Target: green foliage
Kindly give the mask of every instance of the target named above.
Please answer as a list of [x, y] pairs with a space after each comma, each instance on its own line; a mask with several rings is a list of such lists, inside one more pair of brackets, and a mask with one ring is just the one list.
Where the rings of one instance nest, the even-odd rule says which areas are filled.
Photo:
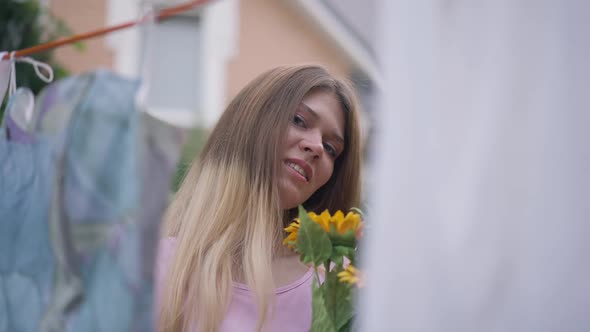
[[[301, 261], [307, 264], [312, 263], [316, 272], [316, 279], [313, 284], [312, 293], [312, 321], [311, 332], [348, 332], [352, 330], [354, 311], [353, 285], [340, 281], [338, 274], [344, 270], [344, 256], [354, 263], [356, 252], [356, 239], [353, 231], [348, 231], [343, 234], [338, 234], [333, 224], [330, 224], [330, 231], [326, 232], [319, 223], [313, 221], [304, 208], [299, 205], [299, 213], [300, 227], [297, 233], [297, 242], [294, 249], [301, 254]], [[318, 274], [319, 266], [324, 266], [324, 281], [320, 286]]]
[[[0, 0], [0, 51], [12, 51], [19, 50], [41, 44], [58, 38], [64, 36], [72, 34], [64, 22], [51, 14], [35, 0]], [[17, 86], [25, 86], [31, 89], [35, 95], [47, 84], [38, 78], [32, 66], [27, 64], [16, 64]], [[54, 74], [54, 79], [59, 79], [68, 75], [67, 70], [52, 59], [52, 51], [47, 51], [33, 55], [34, 59], [47, 63], [53, 68]], [[5, 102], [0, 109], [0, 119], [2, 118]]]
[[355, 254], [355, 250], [356, 249], [345, 246], [335, 245], [334, 244], [332, 254], [330, 258], [330, 260], [334, 262], [337, 266], [342, 267], [343, 265], [343, 258], [344, 256], [348, 257], [351, 261], [351, 262], [354, 266], [353, 258], [354, 259]]
[[312, 314], [312, 324], [310, 332], [335, 332], [337, 331], [331, 319], [330, 318], [323, 294], [323, 289], [317, 287], [319, 286], [314, 282], [312, 290], [312, 305], [313, 309]]
[[336, 330], [340, 332], [344, 331], [342, 328], [346, 325], [348, 321], [352, 319], [353, 313], [353, 302], [351, 290], [351, 286], [338, 280], [337, 274], [342, 271], [342, 268], [334, 268], [333, 270], [326, 273], [326, 279], [324, 283], [321, 287], [324, 291], [325, 303], [330, 318], [336, 328]]
[[356, 248], [357, 244], [357, 240], [353, 231], [350, 230], [343, 233], [344, 234], [339, 234], [336, 229], [333, 223], [330, 228], [330, 232], [328, 234], [331, 240], [334, 245], [345, 246], [351, 248]]
[[352, 327], [354, 307], [353, 291], [352, 286], [339, 281], [337, 275], [343, 269], [341, 268], [327, 272], [325, 282], [318, 287], [317, 282], [312, 285], [312, 304], [313, 308], [312, 317], [312, 326], [310, 332], [348, 332], [352, 331]]
[[313, 221], [302, 206], [299, 206], [299, 217], [301, 221], [301, 227], [298, 233], [297, 244], [298, 252], [301, 253], [301, 261], [307, 264], [312, 263], [317, 267], [330, 258], [332, 251], [332, 245], [329, 237], [327, 233], [325, 233], [321, 226]]
[[209, 133], [206, 129], [198, 127], [193, 129], [192, 128], [188, 135], [188, 139], [186, 143], [183, 147], [183, 151], [174, 176], [172, 180], [172, 191], [175, 192], [179, 189], [181, 184], [185, 177], [195, 157], [199, 155], [205, 144]]

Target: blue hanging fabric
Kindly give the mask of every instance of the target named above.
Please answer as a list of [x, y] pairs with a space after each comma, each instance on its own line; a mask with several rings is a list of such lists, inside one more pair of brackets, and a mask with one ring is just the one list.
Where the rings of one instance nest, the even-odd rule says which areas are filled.
[[[31, 202], [29, 207], [23, 206], [21, 215], [14, 215], [16, 209], [4, 197], [0, 206], [0, 236], [22, 232], [25, 210], [40, 215], [31, 218], [35, 221], [26, 231], [40, 233], [37, 246], [1, 241], [0, 246], [10, 247], [0, 251], [0, 278], [19, 272], [15, 264], [8, 264], [16, 247], [27, 253], [45, 243], [44, 249], [30, 252], [31, 256], [47, 265], [42, 277], [35, 275], [29, 283], [21, 287], [20, 295], [39, 291], [37, 306], [17, 303], [3, 311], [2, 303], [12, 303], [1, 298], [12, 299], [16, 295], [0, 293], [0, 331], [4, 315], [9, 331], [152, 331], [152, 289], [153, 253], [160, 221], [167, 202], [170, 179], [180, 154], [182, 135], [177, 129], [136, 110], [135, 97], [140, 82], [126, 79], [104, 70], [66, 78], [50, 85], [37, 97], [34, 115], [35, 137], [48, 141], [39, 148], [46, 164], [29, 159], [24, 162], [5, 151], [18, 143], [4, 141], [0, 148], [2, 179], [11, 178], [18, 183], [0, 182], [0, 192], [15, 201], [23, 192], [25, 197], [13, 205]], [[36, 173], [28, 176], [39, 180], [39, 194], [18, 182], [28, 179], [13, 170], [20, 167], [22, 172]], [[33, 144], [19, 144], [30, 150], [42, 143], [37, 138]], [[21, 324], [26, 312], [28, 326], [20, 328]], [[29, 313], [29, 307], [39, 308], [32, 317]]]
[[55, 147], [48, 139], [37, 138], [31, 143], [15, 143], [7, 140], [6, 128], [1, 128], [0, 133], [0, 331], [12, 331], [19, 332], [38, 331], [38, 325], [45, 311], [48, 297], [52, 289], [52, 280], [55, 273], [55, 265], [49, 235], [48, 216], [52, 199], [54, 167], [52, 161], [52, 153]]
[[[97, 71], [92, 73], [69, 78], [53, 85], [52, 90], [40, 97], [37, 104], [43, 107], [34, 113], [40, 115], [39, 131], [57, 137], [61, 146], [60, 153], [56, 158], [56, 178], [58, 183], [54, 197], [50, 222], [53, 249], [60, 264], [56, 270], [56, 285], [48, 306], [48, 313], [42, 323], [49, 331], [57, 328], [67, 313], [66, 326], [68, 331], [129, 331], [135, 322], [136, 302], [143, 287], [138, 262], [141, 256], [139, 242], [140, 230], [138, 224], [140, 173], [139, 165], [138, 116], [134, 106], [134, 97], [139, 82], [124, 79], [107, 71]], [[77, 303], [77, 297], [71, 295], [81, 288], [83, 300]], [[77, 285], [78, 275], [83, 287]]]
[[[10, 96], [0, 131], [0, 331], [37, 331], [45, 311], [48, 295], [52, 290], [52, 280], [55, 273], [55, 260], [51, 248], [48, 220], [52, 197], [55, 166], [51, 157], [56, 148], [53, 140], [27, 131], [31, 113], [33, 95], [25, 89], [16, 90], [14, 67], [14, 61], [11, 57], [10, 61], [0, 61], [0, 103], [4, 98], [7, 87]], [[23, 118], [23, 111], [28, 112]]]

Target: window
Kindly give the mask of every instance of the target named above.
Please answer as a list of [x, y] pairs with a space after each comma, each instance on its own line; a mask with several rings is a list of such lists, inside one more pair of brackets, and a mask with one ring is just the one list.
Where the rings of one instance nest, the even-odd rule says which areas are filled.
[[200, 28], [199, 17], [193, 13], [174, 17], [153, 25], [146, 25], [144, 31], [142, 52], [144, 77], [149, 80], [149, 90], [146, 96], [146, 103], [149, 111], [168, 121], [178, 125], [189, 126], [195, 122], [199, 110], [201, 94], [201, 83], [202, 72], [200, 65], [202, 32]]

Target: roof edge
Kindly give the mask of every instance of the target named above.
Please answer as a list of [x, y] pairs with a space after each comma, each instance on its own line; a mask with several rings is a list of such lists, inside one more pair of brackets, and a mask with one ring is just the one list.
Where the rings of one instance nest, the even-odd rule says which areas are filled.
[[346, 54], [355, 65], [369, 77], [375, 84], [378, 87], [382, 86], [382, 78], [376, 62], [369, 52], [363, 45], [348, 29], [342, 21], [328, 8], [321, 1], [311, 0], [287, 0], [286, 2], [296, 9], [300, 11], [305, 15], [313, 20], [325, 34], [331, 38]]

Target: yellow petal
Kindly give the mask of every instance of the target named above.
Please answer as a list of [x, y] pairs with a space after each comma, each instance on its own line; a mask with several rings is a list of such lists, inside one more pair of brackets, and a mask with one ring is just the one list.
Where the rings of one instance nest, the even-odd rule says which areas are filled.
[[346, 218], [339, 224], [337, 229], [340, 235], [347, 231], [353, 229], [354, 225], [351, 219], [350, 218]]
[[344, 221], [344, 217], [343, 213], [339, 210], [338, 210], [331, 219], [331, 221], [335, 226], [336, 230], [338, 231], [342, 225], [343, 221]]
[[352, 283], [352, 281], [354, 277], [350, 273], [346, 271], [341, 271], [343, 272], [338, 273], [339, 281], [341, 282]]
[[337, 274], [339, 278], [340, 282], [346, 282], [350, 284], [354, 284], [358, 286], [358, 287], [362, 287], [363, 283], [361, 279], [360, 271], [350, 264], [345, 270]]
[[295, 232], [299, 230], [300, 228], [300, 223], [296, 221], [297, 222], [292, 222], [289, 226], [284, 229], [287, 232]]
[[359, 272], [357, 268], [356, 268], [351, 264], [349, 264], [346, 269], [346, 270], [352, 274], [356, 275]]
[[357, 284], [359, 282], [359, 278], [354, 276], [353, 277], [352, 276], [348, 282], [351, 284]]
[[319, 219], [325, 220], [329, 222], [329, 221], [331, 218], [331, 216], [328, 210], [327, 209], [325, 210], [321, 213], [319, 217], [321, 218]]
[[360, 215], [353, 212], [349, 212], [346, 216], [343, 221], [338, 228], [338, 232], [341, 234], [347, 231], [352, 230], [356, 232], [361, 222]]
[[289, 242], [296, 242], [297, 238], [297, 233], [291, 233], [284, 239], [283, 244], [285, 244]]
[[288, 248], [293, 249], [293, 244], [297, 242], [297, 234], [298, 233], [294, 232], [290, 234], [281, 242], [288, 247]]
[[335, 223], [341, 223], [344, 219], [344, 215], [342, 211], [339, 210], [333, 215], [332, 220]]
[[317, 218], [316, 222], [322, 227], [325, 232], [329, 232], [330, 228], [330, 221], [331, 217], [328, 211], [329, 210], [324, 210]]
[[350, 212], [346, 215], [345, 220], [347, 220], [356, 226], [357, 225], [361, 222], [361, 218], [359, 214], [352, 212]]

